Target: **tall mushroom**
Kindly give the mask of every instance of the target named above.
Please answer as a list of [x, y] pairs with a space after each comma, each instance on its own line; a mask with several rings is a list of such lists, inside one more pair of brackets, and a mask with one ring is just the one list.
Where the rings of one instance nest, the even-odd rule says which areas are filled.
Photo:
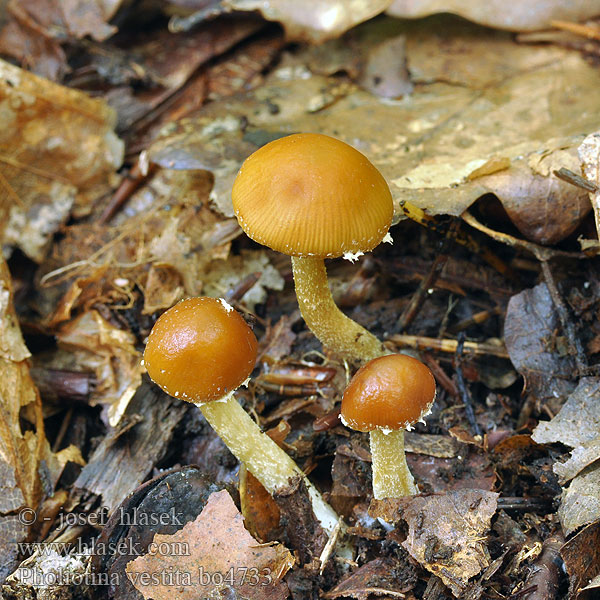
[[196, 404], [212, 427], [232, 452], [272, 495], [288, 486], [290, 479], [301, 477], [307, 486], [314, 513], [329, 536], [338, 522], [338, 516], [324, 500], [299, 467], [270, 437], [263, 433], [233, 396], [233, 392], [249, 377], [255, 365], [257, 354], [257, 341], [252, 331], [241, 316], [223, 300], [205, 297], [186, 299], [165, 312], [156, 322], [148, 338], [144, 354], [144, 364], [152, 380], [170, 395]]
[[375, 247], [385, 238], [393, 217], [392, 197], [385, 179], [363, 154], [347, 144], [329, 136], [308, 133], [290, 135], [267, 144], [251, 155], [243, 164], [234, 183], [232, 194], [234, 210], [240, 225], [251, 239], [291, 256], [298, 303], [305, 322], [321, 342], [344, 358], [363, 362], [386, 353], [378, 339], [340, 311], [333, 300], [328, 286], [324, 258], [344, 257], [352, 260]]
[[400, 497], [419, 493], [406, 462], [404, 447], [404, 431], [429, 414], [435, 398], [436, 386], [434, 377], [428, 367], [416, 359], [404, 354], [392, 354], [372, 360], [359, 369], [344, 392], [340, 416], [345, 425], [355, 430], [370, 433], [370, 445], [372, 458], [373, 492], [376, 499]]

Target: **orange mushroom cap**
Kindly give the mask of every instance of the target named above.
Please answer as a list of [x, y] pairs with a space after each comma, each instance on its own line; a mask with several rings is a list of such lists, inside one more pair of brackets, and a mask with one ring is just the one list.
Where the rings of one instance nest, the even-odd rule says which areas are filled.
[[206, 297], [199, 297], [183, 300], [165, 312], [156, 322], [148, 338], [144, 354], [144, 363], [151, 379], [169, 395], [192, 402], [205, 402], [221, 398], [235, 389], [248, 378], [254, 367], [257, 356], [257, 341], [255, 335], [239, 313], [222, 300]]
[[357, 371], [344, 393], [341, 408], [341, 417], [344, 424], [353, 429], [364, 432], [371, 431], [375, 429], [392, 430], [406, 429], [428, 414], [435, 398], [436, 388], [435, 380], [428, 367], [415, 358], [402, 354], [393, 354], [377, 358], [370, 361]]
[[250, 238], [273, 249], [292, 256], [339, 257], [347, 253], [354, 254], [371, 250], [381, 242], [390, 227], [393, 215], [393, 205], [391, 193], [385, 179], [365, 156], [344, 142], [325, 135], [308, 133], [291, 135], [268, 143], [252, 154], [243, 164], [234, 183], [232, 193], [234, 211], [242, 228]]

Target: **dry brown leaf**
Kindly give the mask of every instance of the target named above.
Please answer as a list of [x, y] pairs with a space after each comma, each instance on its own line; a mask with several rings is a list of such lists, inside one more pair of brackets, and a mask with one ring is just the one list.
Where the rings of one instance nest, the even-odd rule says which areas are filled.
[[[559, 324], [558, 316], [546, 284], [542, 283], [531, 289], [527, 289], [511, 297], [507, 309], [504, 328], [505, 342], [511, 361], [517, 370], [524, 378], [527, 392], [540, 399], [564, 398], [573, 390], [574, 384], [570, 381], [575, 367], [574, 359], [568, 355], [562, 355], [553, 347], [554, 333]], [[534, 440], [539, 443], [543, 442], [534, 435]]]
[[56, 334], [57, 341], [61, 349], [69, 353], [76, 363], [79, 370], [94, 372], [98, 383], [91, 398], [91, 404], [104, 404], [108, 406], [108, 419], [111, 426], [116, 426], [141, 382], [141, 375], [143, 371], [141, 364], [141, 353], [135, 349], [136, 338], [131, 332], [118, 329], [102, 318], [96, 310], [90, 310], [61, 326]]
[[[40, 463], [46, 444], [40, 398], [31, 378], [27, 361], [29, 354], [21, 336], [13, 303], [11, 278], [6, 263], [0, 259], [0, 478], [0, 555], [4, 558], [0, 567], [0, 581], [13, 570], [18, 551], [17, 543], [26, 539], [28, 532], [27, 521], [35, 522], [34, 512], [26, 512], [30, 518], [23, 522], [20, 510], [36, 510], [41, 499], [42, 491], [39, 471]], [[22, 410], [26, 409], [34, 427], [24, 432], [21, 425]]]
[[414, 90], [406, 64], [405, 55], [406, 38], [403, 34], [383, 41], [370, 50], [364, 68], [358, 81], [361, 86], [376, 95], [385, 98], [398, 98], [409, 94]]
[[67, 36], [82, 38], [88, 35], [99, 41], [107, 38], [115, 32], [116, 28], [108, 23], [119, 7], [123, 0], [63, 0], [59, 3], [55, 0], [5, 0], [2, 4], [2, 19], [0, 19], [0, 53], [13, 57], [25, 68], [29, 68], [39, 75], [58, 81], [69, 69], [65, 53], [61, 47]]
[[73, 597], [73, 590], [76, 585], [77, 593], [86, 596], [91, 597], [95, 588], [90, 585], [89, 561], [85, 555], [74, 555], [69, 553], [65, 556], [58, 553], [50, 543], [43, 553], [36, 554], [22, 562], [17, 569], [7, 580], [4, 590], [6, 597], [21, 598], [36, 598], [40, 600], [55, 600], [62, 599], [67, 600]]
[[211, 100], [216, 100], [224, 96], [229, 96], [258, 86], [262, 81], [262, 74], [276, 59], [285, 42], [281, 33], [277, 31], [271, 34], [264, 34], [238, 47], [231, 53], [222, 57], [213, 65], [207, 69], [207, 97]]
[[273, 0], [266, 2], [259, 0], [224, 0], [223, 5], [230, 9], [238, 11], [260, 11], [263, 17], [268, 20], [281, 22], [284, 27], [288, 38], [316, 43], [335, 38], [354, 26], [379, 14], [389, 6], [392, 0], [306, 0], [300, 3], [294, 0]]
[[578, 597], [584, 600], [592, 600], [597, 597], [600, 593], [600, 575], [598, 575], [589, 581], [588, 585], [581, 589], [581, 595]]
[[405, 435], [405, 449], [407, 452], [442, 458], [454, 458], [459, 455], [464, 446], [453, 437], [445, 435], [425, 434], [421, 434], [414, 432], [407, 432]]
[[470, 452], [465, 456], [461, 455], [461, 459], [455, 458], [451, 459], [415, 454], [406, 455], [409, 467], [419, 484], [421, 490], [428, 492], [444, 492], [450, 490], [474, 489], [485, 490], [492, 490], [495, 485], [497, 478], [492, 465], [488, 456], [481, 452]]
[[40, 262], [43, 258], [50, 238], [67, 219], [79, 192], [89, 192], [95, 185], [103, 185], [108, 175], [121, 165], [123, 154], [123, 145], [113, 132], [115, 113], [100, 100], [93, 99], [81, 92], [60, 86], [0, 60], [0, 109], [2, 124], [0, 132], [0, 212], [4, 244], [18, 247], [33, 260]]
[[366, 497], [371, 487], [371, 457], [368, 450], [356, 442], [347, 445], [343, 444], [337, 447], [332, 467], [332, 480], [331, 499], [338, 507], [346, 498], [350, 498], [354, 503], [356, 498]]
[[[0, 583], [14, 569], [19, 551], [17, 543], [27, 539], [30, 525], [35, 525], [37, 509], [44, 493], [51, 494], [55, 487], [66, 463], [70, 461], [82, 465], [83, 461], [79, 450], [72, 445], [54, 455], [45, 436], [41, 403], [39, 395], [30, 375], [28, 360], [30, 355], [22, 338], [13, 304], [12, 289], [9, 271], [4, 261], [0, 261], [0, 555], [3, 559], [0, 568]], [[28, 421], [27, 431], [22, 426], [22, 421]]]
[[570, 598], [581, 600], [592, 600], [597, 597], [592, 590], [591, 595], [577, 594], [586, 584], [593, 585], [592, 578], [596, 578], [600, 572], [600, 520], [583, 529], [567, 541], [559, 551], [564, 561], [566, 570], [570, 579]]
[[[119, 130], [128, 131], [129, 147], [131, 151], [147, 148], [163, 126], [167, 126], [174, 121], [197, 111], [208, 98], [214, 100], [220, 97], [256, 87], [262, 79], [262, 72], [272, 64], [284, 42], [282, 31], [265, 34], [263, 21], [244, 17], [237, 19], [230, 17], [226, 19], [210, 20], [190, 32], [186, 26], [184, 33], [178, 34], [169, 33], [165, 44], [161, 41], [167, 37], [167, 32], [159, 31], [150, 40], [144, 31], [145, 42], [140, 50], [148, 57], [143, 64], [149, 77], [168, 86], [181, 86], [177, 91], [177, 95], [173, 96], [174, 87], [160, 87], [142, 95], [134, 94], [134, 87], [114, 88], [109, 91], [106, 97], [110, 104], [116, 108], [119, 114]], [[166, 99], [169, 101], [158, 110], [151, 124], [138, 120]], [[157, 46], [166, 57], [156, 56]], [[258, 35], [251, 35], [258, 28], [264, 30]]]
[[277, 539], [274, 535], [279, 527], [281, 514], [279, 509], [272, 497], [255, 477], [241, 463], [239, 473], [240, 508], [243, 515], [245, 528], [256, 538], [263, 541]]
[[564, 463], [555, 463], [554, 470], [564, 483], [572, 479], [571, 483], [563, 492], [558, 513], [561, 524], [566, 536], [580, 527], [600, 519], [600, 458], [600, 416], [598, 412], [598, 403], [600, 399], [600, 378], [588, 377], [580, 380], [576, 389], [569, 397], [558, 413], [550, 422], [540, 422], [533, 432], [532, 439], [539, 443], [548, 443], [559, 442], [574, 448], [571, 458]]
[[[451, 19], [436, 19], [409, 24], [379, 20], [364, 25], [352, 34], [375, 38], [379, 27], [387, 35], [405, 35], [407, 65], [416, 88], [409, 101], [382, 99], [336, 78], [316, 75], [305, 65], [314, 63], [314, 54], [301, 54], [283, 61], [260, 89], [205, 106], [196, 118], [183, 120], [150, 148], [151, 157], [161, 165], [179, 169], [200, 168], [211, 170], [216, 178], [211, 198], [223, 215], [233, 215], [230, 195], [232, 183], [242, 161], [259, 146], [281, 136], [300, 131], [320, 132], [342, 138], [367, 155], [388, 179], [399, 215], [401, 201], [409, 201], [433, 214], [459, 215], [476, 199], [491, 192], [510, 202], [513, 214], [524, 201], [523, 190], [535, 185], [543, 205], [534, 212], [541, 216], [530, 234], [552, 241], [570, 232], [548, 220], [549, 206], [543, 194], [558, 187], [562, 201], [576, 208], [568, 225], [576, 224], [584, 217], [587, 204], [576, 187], [554, 183], [551, 168], [581, 143], [582, 135], [574, 135], [573, 122], [578, 123], [576, 132], [596, 130], [600, 121], [596, 107], [600, 102], [600, 73], [577, 53], [554, 47], [517, 45], [506, 33], [494, 32]], [[504, 177], [501, 182], [494, 179], [496, 171]]]
[[141, 44], [134, 47], [132, 52], [150, 72], [149, 74], [154, 81], [171, 90], [181, 87], [200, 66], [211, 59], [224, 53], [245, 38], [257, 32], [263, 25], [260, 21], [241, 18], [212, 21], [200, 28], [182, 33], [173, 33], [166, 29], [159, 31]]
[[45, 77], [53, 81], [60, 81], [68, 70], [68, 65], [66, 55], [59, 42], [51, 37], [39, 35], [34, 26], [21, 22], [14, 18], [0, 20], [0, 54], [12, 57], [24, 68], [30, 69], [38, 75]]
[[271, 363], [275, 363], [285, 358], [289, 357], [296, 335], [292, 330], [293, 322], [291, 318], [286, 315], [282, 315], [276, 324], [269, 324], [264, 338], [266, 346], [261, 352], [261, 359], [266, 362]]
[[403, 515], [409, 526], [409, 533], [406, 541], [402, 544], [415, 559], [428, 570], [442, 579], [455, 595], [460, 595], [466, 587], [468, 580], [490, 564], [490, 558], [485, 541], [492, 517], [496, 510], [498, 494], [479, 490], [459, 490], [443, 495], [414, 498]]
[[88, 0], [63, 0], [60, 4], [62, 16], [66, 27], [71, 34], [78, 38], [89, 36], [98, 41], [102, 41], [113, 35], [118, 30], [115, 26], [108, 23], [108, 22], [116, 12], [123, 0], [95, 0], [91, 2]]
[[[235, 219], [225, 219], [210, 208], [207, 201], [213, 179], [205, 170], [187, 171], [161, 170], [148, 185], [136, 192], [128, 203], [127, 209], [115, 220], [123, 231], [137, 232], [144, 230], [144, 237], [138, 244], [136, 259], [144, 273], [148, 262], [168, 270], [167, 279], [174, 281], [176, 271], [185, 292], [189, 296], [198, 295], [202, 289], [204, 274], [212, 260], [225, 259], [229, 254], [230, 242], [242, 232]], [[145, 277], [133, 277], [143, 290], [146, 286]], [[163, 291], [167, 296], [171, 290], [167, 289]], [[145, 307], [144, 312], [150, 312], [149, 307]], [[155, 287], [155, 294], [161, 293]]]
[[[185, 548], [188, 552], [179, 555], [159, 552], [143, 555], [127, 564], [126, 571], [130, 581], [147, 599], [160, 600], [173, 600], [173, 585], [177, 585], [178, 597], [182, 600], [196, 600], [200, 597], [222, 597], [227, 591], [251, 600], [284, 600], [289, 594], [287, 586], [280, 580], [293, 564], [294, 558], [282, 544], [260, 545], [243, 527], [243, 518], [226, 490], [212, 493], [197, 520], [188, 523], [179, 531], [172, 535], [155, 534], [154, 541], [158, 548], [162, 547]], [[169, 584], [168, 576], [176, 572], [179, 577], [179, 584]]]
[[60, 323], [69, 320], [73, 311], [79, 306], [85, 306], [97, 302], [100, 297], [106, 297], [104, 293], [104, 279], [107, 275], [108, 269], [108, 265], [102, 265], [94, 270], [89, 277], [82, 277], [75, 279], [58, 303], [53, 312], [46, 320], [46, 325], [50, 328], [54, 328]]
[[53, 80], [59, 80], [68, 69], [66, 57], [60, 45], [67, 36], [82, 38], [89, 35], [100, 42], [116, 32], [116, 28], [108, 23], [119, 7], [123, 0], [63, 0], [59, 2], [52, 0], [9, 0], [5, 4], [5, 18], [0, 23], [0, 53], [16, 58], [24, 68], [31, 68], [38, 74]]
[[479, 183], [487, 186], [489, 190], [502, 200], [502, 204], [511, 220], [526, 238], [541, 244], [550, 245], [558, 242], [567, 237], [577, 229], [591, 208], [587, 192], [553, 176], [553, 172], [561, 168], [567, 168], [574, 171], [578, 170], [579, 163], [575, 146], [565, 149], [553, 147], [550, 140], [548, 147], [543, 153], [530, 155], [527, 160], [513, 160], [510, 169], [477, 178]]
[[[214, 184], [210, 197], [219, 212], [228, 217], [234, 217], [230, 196], [233, 180], [243, 160], [256, 149], [252, 143], [238, 139], [243, 126], [242, 116], [223, 114], [219, 109], [216, 116], [203, 117], [205, 110], [203, 109], [199, 118], [182, 119], [177, 125], [172, 124], [169, 130], [177, 129], [174, 133], [170, 133], [153, 144], [149, 150], [149, 156], [152, 161], [167, 169], [196, 170], [211, 171], [214, 177]], [[222, 103], [213, 103], [213, 107]]]
[[415, 583], [415, 576], [410, 566], [394, 557], [379, 557], [363, 565], [353, 573], [346, 577], [333, 589], [325, 594], [324, 598], [330, 599], [345, 598], [353, 598], [357, 600], [367, 600], [374, 597], [393, 598], [404, 598], [404, 593], [412, 589]]
[[[581, 168], [583, 175], [595, 185], [600, 186], [600, 132], [594, 132], [586, 137], [578, 149], [579, 158], [581, 162]], [[597, 232], [600, 240], [600, 191], [589, 192], [589, 197], [593, 206]], [[576, 172], [576, 169], [571, 169]]]
[[564, 404], [559, 412], [551, 421], [539, 423], [533, 432], [532, 439], [538, 443], [547, 443], [560, 442], [571, 447], [580, 446], [597, 438], [600, 434], [600, 415], [598, 411], [598, 404], [600, 400], [600, 379], [591, 377], [581, 379], [577, 387]]
[[81, 450], [72, 444], [56, 453], [52, 453], [49, 443], [46, 442], [43, 452], [44, 468], [45, 474], [51, 489], [55, 488], [61, 475], [68, 462], [73, 463], [83, 467], [86, 463], [81, 454]]
[[554, 472], [559, 476], [559, 482], [563, 484], [571, 480], [585, 468], [597, 461], [600, 457], [600, 435], [588, 442], [574, 448], [569, 459], [563, 463], [555, 463], [553, 467]]
[[218, 297], [223, 296], [246, 276], [256, 272], [260, 273], [260, 277], [254, 286], [242, 296], [241, 301], [253, 312], [256, 305], [265, 301], [267, 297], [267, 289], [282, 291], [284, 286], [284, 281], [278, 270], [271, 265], [268, 254], [264, 251], [258, 251], [244, 251], [239, 255], [220, 261], [213, 261], [207, 271], [204, 280], [204, 291], [208, 296]]
[[600, 467], [597, 463], [584, 470], [572, 480], [569, 486], [563, 492], [558, 514], [565, 536], [569, 535], [581, 527], [600, 519]]
[[553, 20], [580, 21], [600, 14], [600, 2], [596, 0], [572, 0], [568, 3], [561, 0], [529, 0], [525, 2], [506, 2], [502, 0], [488, 0], [484, 2], [476, 0], [394, 0], [387, 12], [393, 16], [403, 18], [412, 18], [421, 17], [440, 12], [457, 14], [465, 18], [488, 26], [515, 31], [525, 31], [548, 28]]
[[172, 265], [153, 264], [149, 269], [144, 291], [144, 301], [143, 314], [152, 314], [157, 311], [171, 307], [177, 302], [185, 297], [184, 289], [180, 273]]
[[52, 328], [97, 304], [124, 309], [135, 301], [138, 288], [144, 292], [144, 313], [148, 314], [171, 306], [182, 297], [198, 295], [201, 291], [205, 274], [212, 262], [228, 257], [230, 242], [242, 232], [235, 219], [225, 219], [210, 209], [207, 201], [211, 177], [205, 172], [160, 170], [149, 183], [138, 190], [111, 225], [79, 224], [65, 228], [65, 236], [54, 245], [52, 254], [43, 264], [41, 270], [43, 274], [38, 306], [46, 315], [45, 324]]

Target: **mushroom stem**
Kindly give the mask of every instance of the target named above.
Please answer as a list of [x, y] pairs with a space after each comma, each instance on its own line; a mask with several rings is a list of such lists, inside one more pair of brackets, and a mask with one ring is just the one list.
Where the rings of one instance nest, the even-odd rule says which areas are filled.
[[267, 435], [261, 431], [257, 425], [231, 394], [220, 400], [197, 404], [203, 415], [229, 449], [261, 483], [268, 492], [272, 495], [288, 486], [291, 478], [302, 477], [307, 488], [315, 515], [328, 535], [332, 533], [339, 519], [334, 510], [323, 500], [322, 496], [292, 459]]
[[370, 446], [372, 458], [372, 469], [373, 491], [375, 499], [394, 498], [413, 495], [419, 492], [406, 462], [404, 447], [404, 430], [398, 430], [385, 433], [379, 429], [370, 431]]
[[325, 346], [329, 348], [345, 359], [364, 362], [381, 356], [387, 353], [379, 340], [364, 328], [341, 312], [335, 303], [328, 285], [325, 265], [323, 258], [305, 257], [298, 257], [292, 256], [292, 264], [296, 293], [301, 313], [309, 328], [321, 342]]

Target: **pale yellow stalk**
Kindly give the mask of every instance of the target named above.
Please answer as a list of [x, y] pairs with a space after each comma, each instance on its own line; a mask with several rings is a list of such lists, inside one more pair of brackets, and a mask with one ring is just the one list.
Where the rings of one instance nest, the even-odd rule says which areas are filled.
[[231, 394], [222, 400], [198, 404], [203, 415], [232, 453], [260, 482], [271, 495], [283, 490], [288, 486], [291, 479], [302, 477], [309, 493], [315, 515], [328, 535], [332, 533], [339, 519], [334, 510], [325, 502], [320, 494], [293, 460], [268, 435], [264, 434]]
[[321, 342], [326, 347], [333, 351], [341, 357], [351, 361], [365, 362], [383, 355], [387, 353], [379, 340], [364, 328], [344, 314], [335, 304], [328, 285], [326, 269], [323, 259], [311, 257], [292, 257], [292, 264], [297, 298], [301, 313], [308, 327]]
[[419, 492], [406, 462], [404, 447], [404, 430], [398, 430], [385, 433], [378, 428], [370, 432], [370, 445], [372, 460], [372, 470], [373, 492], [375, 499], [393, 498], [414, 495]]
[[[320, 258], [308, 257], [291, 257], [297, 298], [301, 313], [307, 325], [323, 345], [345, 359], [362, 363], [388, 354], [378, 338], [340, 311], [334, 301], [329, 288], [324, 260]], [[417, 494], [418, 489], [406, 463], [404, 448], [404, 430], [393, 431], [388, 434], [376, 430], [371, 432], [370, 443], [372, 456], [374, 497], [378, 499], [390, 497], [399, 497]]]

